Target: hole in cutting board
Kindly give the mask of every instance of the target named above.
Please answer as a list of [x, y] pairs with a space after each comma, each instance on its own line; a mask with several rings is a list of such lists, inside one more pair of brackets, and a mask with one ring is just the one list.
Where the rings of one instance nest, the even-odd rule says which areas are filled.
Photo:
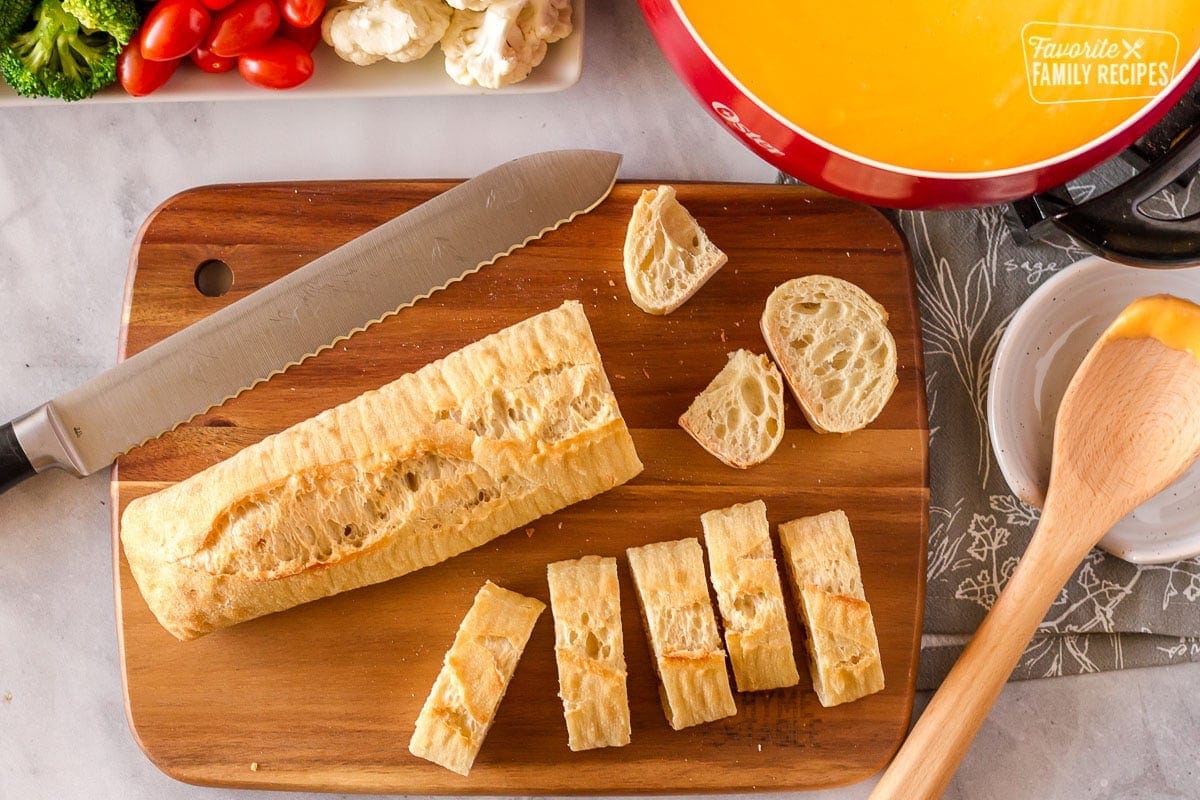
[[234, 281], [234, 274], [232, 269], [226, 262], [216, 259], [212, 259], [202, 262], [196, 269], [194, 275], [194, 283], [198, 291], [203, 295], [209, 297], [220, 297], [229, 291]]

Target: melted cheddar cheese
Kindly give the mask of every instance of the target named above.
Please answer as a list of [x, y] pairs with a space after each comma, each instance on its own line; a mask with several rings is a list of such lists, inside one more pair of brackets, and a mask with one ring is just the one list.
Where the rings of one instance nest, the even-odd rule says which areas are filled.
[[1104, 340], [1119, 339], [1154, 338], [1170, 348], [1190, 353], [1200, 363], [1200, 305], [1171, 295], [1158, 295], [1133, 301], [1117, 318], [1104, 333]]
[[859, 157], [906, 169], [956, 173], [1004, 170], [1055, 158], [1100, 138], [1138, 113], [1183, 70], [1200, 47], [1200, 2], [1193, 0], [862, 0], [843, 2], [782, 0], [675, 0], [680, 10], [718, 62], [754, 96], [800, 130]]

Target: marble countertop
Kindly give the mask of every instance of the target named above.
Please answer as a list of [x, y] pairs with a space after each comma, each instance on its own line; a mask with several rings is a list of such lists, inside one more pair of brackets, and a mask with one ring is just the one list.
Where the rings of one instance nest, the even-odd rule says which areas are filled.
[[[632, 0], [609, 0], [589, 8], [584, 78], [562, 94], [510, 97], [107, 105], [6, 109], [0, 116], [0, 313], [6, 334], [0, 341], [0, 420], [11, 418], [114, 364], [129, 247], [141, 222], [159, 202], [177, 191], [205, 183], [294, 179], [470, 176], [509, 157], [557, 147], [595, 147], [622, 151], [625, 177], [771, 182], [775, 173], [716, 126], [674, 79], [650, 38]], [[276, 795], [188, 787], [163, 776], [140, 752], [126, 725], [114, 629], [107, 469], [82, 481], [57, 472], [26, 483], [0, 499], [0, 798], [19, 800], [94, 798], [256, 798]], [[1200, 664], [1009, 685], [946, 796], [965, 800], [1087, 798], [1200, 798], [1200, 670]], [[814, 799], [865, 798], [872, 781], [843, 789], [804, 795]]]

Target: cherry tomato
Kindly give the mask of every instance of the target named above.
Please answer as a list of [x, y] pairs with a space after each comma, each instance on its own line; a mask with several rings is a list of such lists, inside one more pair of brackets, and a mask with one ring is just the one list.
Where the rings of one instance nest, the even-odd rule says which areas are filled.
[[278, 29], [280, 22], [280, 12], [272, 0], [239, 0], [216, 16], [204, 44], [215, 55], [226, 57], [239, 56], [268, 42]]
[[199, 0], [203, 5], [211, 11], [220, 11], [231, 5], [236, 0]]
[[190, 59], [198, 68], [205, 72], [215, 74], [229, 72], [237, 66], [237, 59], [232, 57], [222, 57], [214, 54], [202, 44], [190, 53]]
[[181, 63], [181, 59], [170, 61], [158, 61], [146, 60], [143, 56], [138, 39], [134, 39], [124, 47], [118, 58], [117, 71], [119, 82], [129, 95], [139, 97], [149, 94], [164, 85]]
[[321, 40], [321, 25], [319, 21], [307, 27], [298, 27], [294, 25], [285, 18], [279, 28], [278, 35], [296, 42], [306, 49], [310, 54]]
[[326, 6], [326, 0], [281, 0], [280, 7], [284, 19], [299, 28], [306, 28], [320, 21]]
[[278, 37], [257, 48], [247, 52], [240, 57], [238, 63], [239, 72], [247, 82], [261, 87], [275, 89], [285, 89], [297, 86], [309, 79], [313, 73], [314, 67], [312, 56], [303, 46], [289, 39]]
[[208, 30], [211, 19], [209, 12], [198, 0], [160, 0], [151, 9], [145, 19], [140, 32], [141, 54], [148, 61], [168, 61], [182, 58], [198, 46]]

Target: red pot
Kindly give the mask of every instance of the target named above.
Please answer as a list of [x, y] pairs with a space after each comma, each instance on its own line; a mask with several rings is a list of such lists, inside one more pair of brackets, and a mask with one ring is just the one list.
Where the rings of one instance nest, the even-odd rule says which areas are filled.
[[1200, 78], [1200, 4], [1193, 0], [1010, 0], [997, 4], [959, 0], [881, 0], [833, 4], [790, 0], [639, 0], [646, 19], [673, 69], [717, 120], [767, 162], [806, 182], [865, 203], [905, 208], [954, 208], [1012, 201], [1064, 183], [1123, 150], [1146, 131]]

